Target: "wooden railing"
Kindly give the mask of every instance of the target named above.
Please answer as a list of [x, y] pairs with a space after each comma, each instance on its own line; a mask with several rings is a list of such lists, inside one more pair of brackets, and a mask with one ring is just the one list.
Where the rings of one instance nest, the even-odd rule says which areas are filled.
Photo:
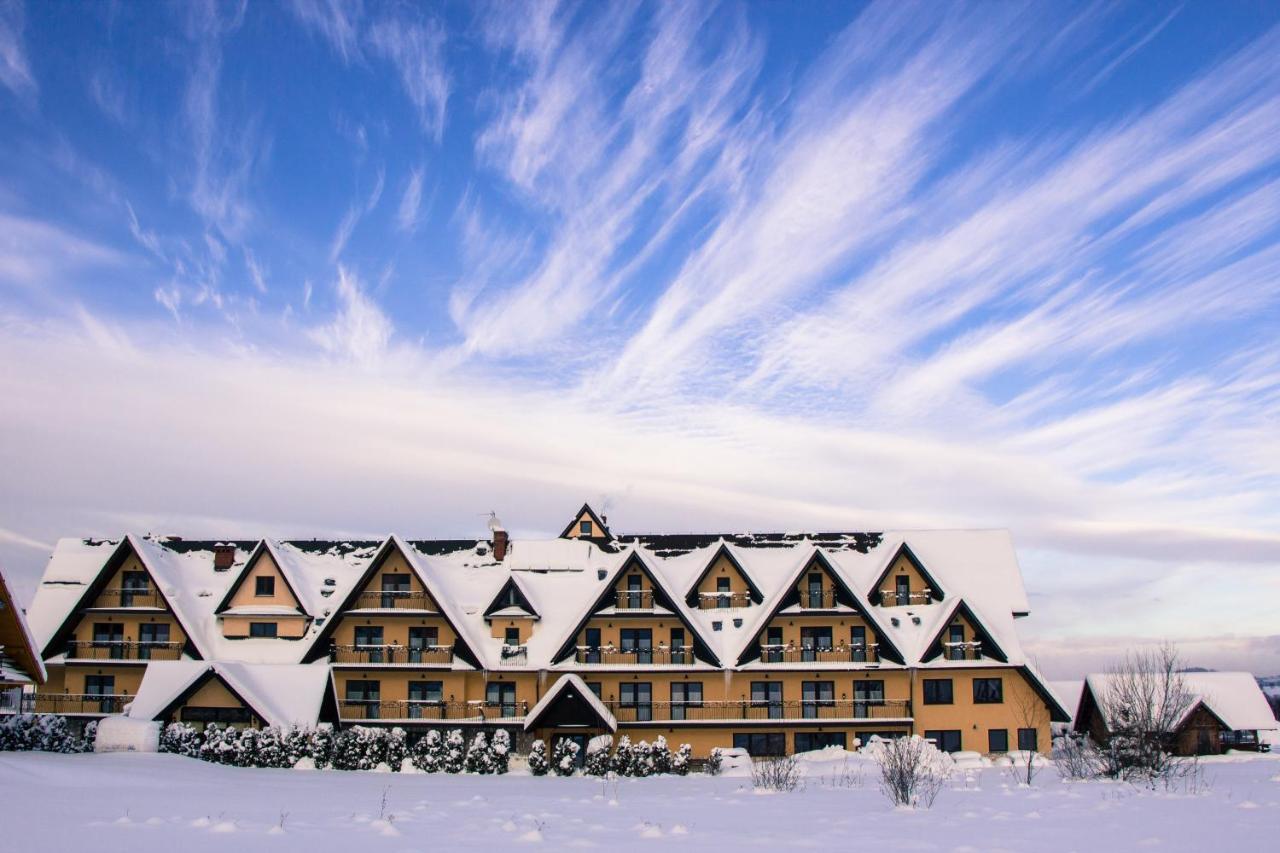
[[410, 700], [343, 700], [339, 702], [340, 717], [345, 720], [415, 720], [494, 721], [522, 719], [528, 712], [528, 702], [473, 702]]
[[886, 606], [905, 606], [911, 604], [927, 604], [931, 599], [931, 592], [927, 590], [915, 592], [900, 593], [893, 589], [880, 589], [881, 603]]
[[693, 665], [696, 661], [691, 648], [680, 649], [660, 648], [622, 649], [611, 646], [603, 647], [577, 647], [575, 661], [580, 664], [625, 665]]
[[162, 608], [166, 607], [163, 597], [155, 589], [147, 588], [111, 588], [104, 590], [97, 600], [94, 606], [98, 607], [119, 608]]
[[793, 644], [779, 645], [760, 644], [759, 648], [760, 662], [765, 663], [879, 663], [878, 644], [871, 644], [864, 646], [840, 645], [830, 648], [798, 646]]
[[414, 610], [435, 612], [435, 607], [424, 591], [368, 591], [358, 594], [352, 609]]
[[91, 641], [69, 641], [66, 654], [69, 659], [86, 660], [123, 660], [130, 661], [153, 660], [170, 661], [180, 659], [183, 647], [182, 642]]
[[965, 642], [942, 642], [944, 659], [960, 661], [971, 660], [983, 660], [981, 641], [967, 641]]
[[124, 704], [131, 701], [133, 697], [126, 695], [71, 694], [60, 693], [37, 693], [32, 696], [23, 696], [23, 708], [26, 713], [47, 714], [117, 714], [122, 712]]
[[837, 604], [835, 588], [828, 588], [820, 591], [799, 590], [799, 607], [803, 609], [833, 609]]
[[654, 606], [654, 595], [652, 590], [621, 590], [616, 593], [616, 608], [620, 610], [652, 610]]
[[715, 701], [698, 703], [678, 702], [624, 703], [611, 699], [603, 702], [619, 722], [658, 722], [816, 719], [823, 720], [871, 720], [904, 719], [911, 717], [911, 702], [903, 700], [861, 702], [847, 699], [824, 701], [791, 700], [774, 702], [741, 700]]
[[334, 663], [349, 664], [451, 664], [453, 660], [453, 647], [448, 645], [437, 645], [415, 648], [395, 644], [387, 645], [345, 645], [333, 644], [332, 649], [332, 659]]
[[749, 607], [751, 603], [750, 595], [744, 592], [736, 593], [704, 592], [698, 594], [698, 603], [699, 609], [732, 609]]

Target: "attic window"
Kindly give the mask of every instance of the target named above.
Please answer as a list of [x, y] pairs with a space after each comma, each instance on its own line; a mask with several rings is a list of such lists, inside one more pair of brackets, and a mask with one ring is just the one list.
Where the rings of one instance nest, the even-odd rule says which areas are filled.
[[588, 520], [580, 521], [580, 535], [583, 536], [590, 537], [592, 533], [592, 522]]

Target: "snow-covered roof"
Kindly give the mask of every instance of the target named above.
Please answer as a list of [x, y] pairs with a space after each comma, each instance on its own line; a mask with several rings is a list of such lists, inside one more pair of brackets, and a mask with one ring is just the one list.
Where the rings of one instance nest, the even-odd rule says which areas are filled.
[[[641, 559], [672, 604], [673, 613], [686, 621], [723, 665], [733, 667], [763, 629], [770, 612], [802, 570], [815, 557], [823, 558], [881, 630], [882, 639], [902, 653], [905, 665], [915, 665], [961, 600], [1015, 666], [1027, 664], [1015, 627], [1015, 616], [1027, 612], [1028, 604], [1011, 538], [1007, 531], [891, 531], [883, 533], [814, 533], [621, 536], [614, 542], [573, 539], [511, 541], [505, 560], [497, 563], [484, 540], [406, 540], [395, 536], [376, 541], [236, 540], [233, 568], [215, 572], [212, 542], [128, 537], [203, 659], [261, 664], [300, 664], [382, 549], [398, 546], [485, 669], [545, 668], [633, 555]], [[261, 541], [269, 549], [312, 621], [301, 640], [259, 638], [227, 639], [222, 634], [215, 611]], [[37, 644], [44, 649], [123, 541], [63, 539], [57, 544], [28, 615]], [[763, 594], [764, 604], [738, 608], [705, 610], [686, 604], [687, 589], [723, 545], [742, 566]], [[896, 607], [870, 605], [872, 587], [905, 542], [946, 594], [944, 600]], [[503, 657], [503, 640], [493, 637], [483, 615], [503, 585], [513, 578], [539, 615], [523, 658]]]
[[0, 682], [15, 683], [44, 683], [46, 676], [44, 662], [24, 614], [8, 587], [4, 577], [0, 573]]
[[[1265, 696], [1253, 675], [1246, 672], [1188, 672], [1179, 674], [1190, 699], [1176, 726], [1180, 726], [1196, 707], [1202, 704], [1232, 730], [1266, 730], [1280, 728]], [[1086, 679], [1087, 687], [1098, 702], [1105, 721], [1105, 698], [1117, 676], [1109, 674], [1089, 674]]]
[[137, 693], [128, 709], [128, 716], [136, 719], [154, 720], [187, 691], [207, 675], [217, 675], [269, 724], [286, 727], [312, 727], [318, 720], [326, 691], [330, 689], [329, 668], [323, 664], [305, 665], [251, 664], [229, 661], [185, 661], [154, 661], [148, 664]]
[[1052, 681], [1047, 684], [1062, 702], [1065, 709], [1074, 720], [1079, 710], [1079, 706], [1085, 683], [1083, 680], [1072, 680], [1068, 681]]
[[530, 710], [525, 718], [525, 730], [537, 727], [538, 721], [546, 710], [568, 689], [575, 689], [578, 695], [586, 702], [605, 724], [610, 731], [617, 731], [617, 721], [614, 716], [580, 676], [571, 673], [562, 675]]

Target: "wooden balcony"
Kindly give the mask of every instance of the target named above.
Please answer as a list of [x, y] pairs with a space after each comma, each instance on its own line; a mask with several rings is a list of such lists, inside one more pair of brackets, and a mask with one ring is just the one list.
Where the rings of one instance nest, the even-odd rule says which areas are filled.
[[453, 647], [448, 645], [437, 645], [415, 648], [395, 644], [389, 645], [344, 645], [334, 644], [332, 648], [332, 660], [334, 664], [392, 665], [396, 664], [421, 665], [450, 665], [453, 661]]
[[616, 592], [616, 601], [615, 605], [618, 610], [654, 610], [654, 596], [652, 590], [639, 590], [631, 591], [625, 590]]
[[34, 696], [23, 696], [23, 708], [25, 713], [44, 714], [94, 715], [118, 714], [122, 712], [124, 704], [131, 701], [133, 697], [126, 695], [71, 694], [62, 693], [36, 693]]
[[673, 649], [662, 647], [658, 648], [622, 649], [613, 646], [597, 647], [578, 646], [576, 650], [575, 663], [588, 664], [628, 666], [669, 665], [692, 665], [697, 663], [691, 648]]
[[878, 644], [871, 644], [863, 646], [841, 645], [829, 648], [819, 647], [797, 646], [793, 644], [777, 645], [759, 644], [759, 660], [763, 663], [842, 663], [847, 664], [864, 663], [879, 664]]
[[897, 720], [911, 718], [911, 702], [904, 700], [858, 702], [854, 700], [757, 702], [746, 700], [713, 701], [700, 703], [654, 702], [646, 704], [624, 703], [612, 699], [603, 702], [620, 723], [635, 722], [719, 722], [785, 720]]
[[967, 641], [965, 642], [942, 642], [943, 659], [957, 661], [984, 660], [980, 641]]
[[914, 604], [919, 605], [929, 604], [931, 600], [931, 590], [926, 590], [915, 592], [899, 593], [893, 589], [880, 589], [880, 598], [882, 606], [905, 606]]
[[799, 590], [799, 605], [800, 609], [831, 610], [837, 606], [836, 591], [832, 587], [819, 591]]
[[180, 660], [184, 644], [177, 642], [158, 642], [72, 641], [67, 643], [66, 657], [70, 660], [119, 661], [145, 661], [154, 660], [167, 661]]
[[745, 608], [751, 606], [751, 599], [749, 593], [729, 593], [705, 592], [699, 593], [698, 600], [699, 609], [730, 609]]
[[163, 598], [158, 591], [151, 588], [110, 588], [103, 591], [93, 606], [100, 609], [129, 609], [133, 608], [164, 609], [166, 605]]
[[425, 592], [401, 591], [369, 591], [358, 594], [351, 609], [401, 610], [419, 612], [436, 612], [436, 608]]
[[516, 721], [523, 719], [528, 710], [528, 702], [491, 702], [476, 701], [468, 702], [412, 700], [343, 700], [338, 703], [342, 720], [359, 721], [363, 720], [414, 721], [467, 721], [471, 722]]

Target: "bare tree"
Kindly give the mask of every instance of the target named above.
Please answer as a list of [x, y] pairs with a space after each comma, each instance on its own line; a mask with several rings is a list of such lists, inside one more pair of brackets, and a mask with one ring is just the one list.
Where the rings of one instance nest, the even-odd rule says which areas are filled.
[[873, 756], [879, 767], [881, 779], [881, 789], [895, 806], [930, 807], [949, 775], [948, 758], [930, 742], [918, 736], [909, 736], [880, 741], [873, 750]]
[[[1049, 726], [1050, 718], [1047, 706], [1036, 693], [1030, 690], [1019, 692], [1014, 704], [1015, 719], [1019, 727], [1033, 729], [1039, 732], [1041, 728]], [[1037, 751], [1033, 750], [1020, 750], [1013, 765], [1019, 781], [1031, 786], [1036, 775], [1044, 764]]]
[[802, 780], [799, 764], [793, 756], [771, 756], [752, 763], [752, 781], [755, 788], [760, 789], [790, 792], [796, 790]]
[[1172, 645], [1167, 644], [1155, 650], [1131, 652], [1120, 665], [1109, 672], [1104, 688], [1095, 697], [1108, 730], [1108, 739], [1100, 754], [1102, 775], [1134, 781], [1144, 781], [1154, 787], [1157, 782], [1178, 775], [1184, 762], [1172, 754], [1169, 748], [1176, 728], [1189, 708], [1192, 698], [1181, 675], [1179, 655]]

